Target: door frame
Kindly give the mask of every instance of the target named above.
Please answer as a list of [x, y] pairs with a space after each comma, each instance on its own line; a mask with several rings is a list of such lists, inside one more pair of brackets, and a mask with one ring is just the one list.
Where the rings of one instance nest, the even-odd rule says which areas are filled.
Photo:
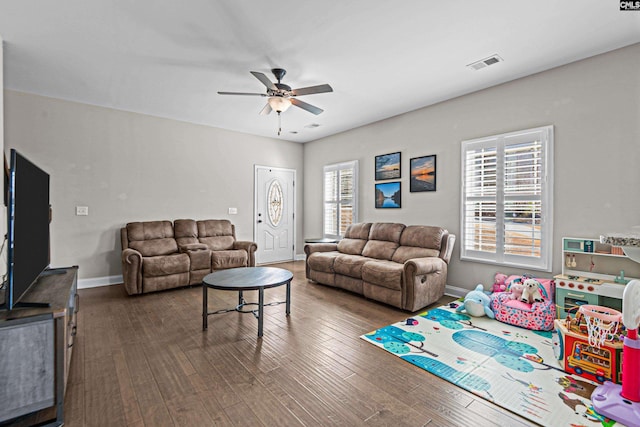
[[[253, 241], [258, 242], [257, 228], [258, 208], [258, 169], [268, 169], [293, 173], [292, 215], [293, 217], [292, 223], [293, 227], [293, 239], [292, 256], [290, 261], [296, 261], [296, 251], [297, 247], [296, 240], [297, 233], [296, 232], [297, 213], [296, 204], [296, 193], [297, 189], [296, 187], [297, 173], [296, 169], [276, 167], [273, 167], [264, 165], [254, 164], [254, 198], [253, 221]], [[287, 260], [282, 262], [288, 262]], [[258, 245], [258, 250], [260, 249]]]

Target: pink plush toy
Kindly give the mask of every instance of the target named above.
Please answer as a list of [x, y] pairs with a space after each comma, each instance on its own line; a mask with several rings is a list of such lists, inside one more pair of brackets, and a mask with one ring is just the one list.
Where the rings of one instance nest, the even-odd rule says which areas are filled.
[[506, 291], [507, 286], [506, 285], [505, 280], [507, 277], [507, 275], [500, 273], [496, 273], [492, 290], [492, 292], [502, 292]]
[[515, 300], [521, 300], [524, 288], [524, 286], [521, 282], [517, 282], [513, 281], [509, 288], [511, 292], [509, 296], [510, 299]]

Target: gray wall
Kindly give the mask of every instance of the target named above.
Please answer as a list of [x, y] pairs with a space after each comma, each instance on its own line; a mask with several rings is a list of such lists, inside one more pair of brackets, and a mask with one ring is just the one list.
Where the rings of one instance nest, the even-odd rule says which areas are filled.
[[[640, 222], [640, 43], [625, 48], [514, 81], [346, 132], [309, 143], [304, 145], [305, 213], [304, 236], [319, 236], [322, 232], [322, 167], [326, 164], [357, 159], [360, 164], [360, 221], [387, 221], [444, 226], [459, 237], [460, 229], [461, 141], [511, 131], [546, 125], [555, 125], [554, 239], [553, 274], [561, 273], [560, 241], [563, 236], [580, 237], [598, 237], [600, 233], [628, 231]], [[374, 209], [374, 156], [397, 151], [402, 152], [402, 209]], [[523, 271], [459, 260], [458, 241], [449, 272], [448, 285], [469, 289], [480, 283], [491, 286], [494, 272], [519, 273]], [[437, 154], [437, 192], [409, 193], [409, 158]], [[490, 68], [478, 72], [491, 72]]]
[[[466, 139], [549, 124], [555, 125], [555, 180], [554, 259], [553, 274], [561, 270], [559, 243], [562, 236], [595, 237], [603, 232], [626, 231], [640, 222], [640, 44], [632, 46], [518, 80], [303, 145], [137, 114], [6, 90], [4, 102], [5, 151], [14, 147], [52, 174], [52, 265], [57, 266], [79, 264], [81, 279], [121, 275], [118, 229], [128, 221], [181, 218], [228, 218], [236, 224], [239, 239], [253, 238], [253, 166], [258, 164], [297, 169], [297, 253], [302, 253], [303, 238], [322, 234], [322, 165], [356, 159], [360, 161], [360, 220], [442, 225], [459, 236], [460, 172], [460, 142]], [[374, 155], [402, 151], [402, 210], [374, 209]], [[470, 289], [479, 281], [489, 285], [496, 270], [517, 273], [523, 272], [459, 260], [459, 244], [450, 267], [449, 285]], [[409, 193], [407, 173], [410, 157], [437, 154], [437, 192]], [[75, 205], [89, 205], [89, 217], [75, 216]], [[228, 207], [238, 207], [238, 215], [227, 215]]]
[[[253, 240], [254, 164], [297, 169], [297, 246], [302, 253], [302, 183], [303, 148], [301, 144], [253, 136], [214, 128], [7, 90], [5, 94], [5, 149], [15, 148], [51, 175], [51, 199], [53, 214], [51, 229], [53, 266], [79, 265], [80, 278], [101, 278], [121, 275], [119, 228], [129, 221], [156, 220], [226, 218], [235, 223], [237, 236], [241, 240]], [[89, 216], [75, 216], [75, 205], [89, 206]], [[228, 207], [238, 207], [238, 215], [228, 215]]]

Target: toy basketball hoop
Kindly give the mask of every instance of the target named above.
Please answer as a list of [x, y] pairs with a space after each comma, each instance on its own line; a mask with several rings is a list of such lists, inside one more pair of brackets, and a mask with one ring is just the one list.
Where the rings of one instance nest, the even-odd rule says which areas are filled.
[[607, 339], [611, 340], [614, 334], [617, 332], [618, 326], [622, 319], [622, 313], [614, 309], [606, 307], [594, 305], [581, 305], [579, 311], [583, 316], [587, 326], [589, 342], [591, 346], [601, 347]]

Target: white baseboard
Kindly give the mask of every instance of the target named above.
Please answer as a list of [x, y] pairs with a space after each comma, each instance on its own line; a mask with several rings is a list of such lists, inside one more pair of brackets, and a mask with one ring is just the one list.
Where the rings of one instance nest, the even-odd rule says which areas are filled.
[[295, 260], [298, 261], [305, 261], [306, 259], [306, 255], [304, 254], [296, 254], [295, 256]]
[[106, 286], [114, 285], [123, 283], [123, 275], [115, 275], [117, 276], [96, 277], [98, 278], [80, 279], [78, 281], [78, 289], [85, 289]]
[[469, 289], [463, 288], [447, 285], [445, 288], [445, 295], [447, 295], [457, 297], [463, 297], [467, 295], [470, 291]]

